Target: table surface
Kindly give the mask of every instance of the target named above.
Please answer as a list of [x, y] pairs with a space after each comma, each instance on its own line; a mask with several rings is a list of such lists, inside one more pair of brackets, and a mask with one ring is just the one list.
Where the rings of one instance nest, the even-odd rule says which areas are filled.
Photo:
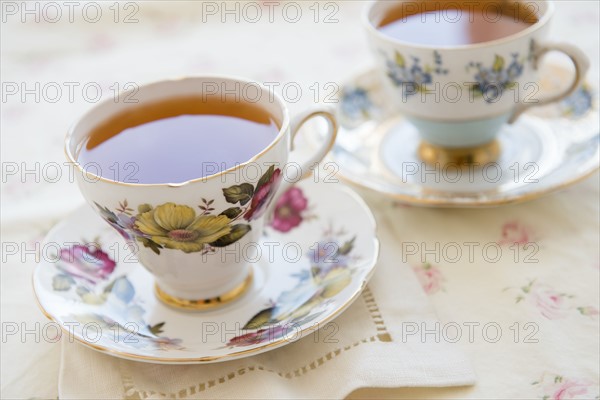
[[[280, 83], [276, 90], [284, 93], [294, 113], [317, 101], [326, 101], [332, 85], [368, 68], [372, 62], [360, 22], [361, 1], [301, 3], [302, 15], [295, 24], [293, 12], [283, 13], [284, 1], [269, 14], [269, 2], [250, 2], [264, 10], [259, 22], [251, 23], [255, 15], [249, 7], [239, 22], [220, 11], [212, 16], [199, 2], [131, 2], [112, 9], [105, 2], [98, 22], [90, 9], [85, 15], [75, 7], [72, 16], [61, 2], [62, 17], [40, 5], [37, 13], [22, 14], [22, 10], [3, 14], [1, 45], [1, 69], [3, 88], [1, 131], [2, 183], [2, 259], [1, 280], [2, 344], [2, 398], [57, 398], [60, 349], [39, 327], [46, 321], [33, 302], [30, 279], [40, 241], [49, 228], [83, 202], [63, 160], [62, 143], [65, 131], [75, 118], [94, 104], [97, 94], [108, 96], [130, 85], [168, 77], [210, 72], [248, 76], [258, 81]], [[477, 386], [461, 388], [435, 388], [363, 389], [350, 395], [356, 398], [599, 398], [598, 368], [599, 246], [599, 184], [597, 175], [561, 192], [526, 204], [479, 210], [449, 210], [406, 207], [372, 193], [360, 192], [375, 210], [380, 224], [396, 233], [399, 245], [413, 244], [419, 250], [397, 262], [413, 267], [439, 316], [441, 340], [450, 340], [458, 329], [462, 348], [470, 357], [478, 377]], [[599, 3], [594, 1], [558, 1], [551, 39], [579, 45], [593, 61], [589, 81], [598, 84]], [[499, 258], [478, 250], [487, 246], [504, 251]], [[444, 255], [444, 248], [460, 248], [462, 257]], [[474, 254], [468, 254], [469, 243], [478, 243]], [[8, 96], [9, 88], [18, 90], [17, 94]]]

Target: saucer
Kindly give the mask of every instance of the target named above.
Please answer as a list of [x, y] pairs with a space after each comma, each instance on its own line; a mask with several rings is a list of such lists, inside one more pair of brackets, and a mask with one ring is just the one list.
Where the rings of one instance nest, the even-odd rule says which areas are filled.
[[373, 273], [379, 250], [374, 219], [364, 200], [344, 186], [304, 181], [286, 192], [278, 201], [273, 219], [259, 243], [240, 253], [252, 266], [253, 279], [251, 285], [241, 297], [222, 307], [208, 311], [192, 313], [170, 308], [157, 299], [154, 290], [154, 278], [137, 260], [122, 237], [87, 206], [81, 208], [49, 232], [44, 242], [42, 258], [33, 275], [33, 286], [40, 307], [46, 316], [61, 327], [66, 340], [75, 340], [104, 353], [123, 358], [156, 363], [184, 364], [217, 362], [255, 355], [297, 340], [315, 331], [344, 311], [359, 295]]
[[[599, 166], [599, 120], [597, 91], [586, 83], [564, 101], [535, 109], [523, 115], [512, 125], [505, 125], [495, 142], [474, 156], [480, 160], [496, 160], [467, 166], [440, 162], [437, 168], [422, 160], [440, 159], [433, 146], [426, 146], [420, 141], [417, 130], [403, 116], [393, 112], [375, 70], [369, 70], [344, 83], [338, 93], [337, 113], [341, 126], [336, 143], [328, 159], [336, 164], [341, 178], [350, 183], [382, 193], [404, 203], [422, 206], [445, 207], [485, 207], [527, 201], [560, 189], [579, 181], [595, 172]], [[548, 65], [539, 74], [550, 78], [540, 83], [539, 93], [560, 87], [562, 82], [568, 82], [569, 71], [559, 65]], [[321, 143], [315, 126], [307, 135], [310, 143]]]

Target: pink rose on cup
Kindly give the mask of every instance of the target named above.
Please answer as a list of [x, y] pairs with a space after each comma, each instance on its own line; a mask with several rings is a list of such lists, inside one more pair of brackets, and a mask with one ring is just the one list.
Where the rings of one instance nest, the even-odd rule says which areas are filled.
[[441, 271], [437, 268], [428, 263], [421, 266], [414, 267], [413, 269], [420, 283], [424, 290], [428, 294], [432, 294], [437, 292], [442, 289], [442, 282], [445, 281]]
[[545, 287], [533, 285], [530, 298], [533, 303], [543, 316], [548, 319], [558, 319], [564, 317], [567, 310], [567, 306], [565, 300], [565, 295]]
[[270, 201], [273, 197], [281, 181], [281, 170], [271, 167], [260, 179], [257, 185], [250, 203], [250, 207], [244, 216], [245, 219], [249, 221], [260, 218], [264, 213]]
[[308, 205], [308, 200], [304, 196], [302, 190], [296, 187], [292, 187], [283, 194], [278, 200], [275, 208], [273, 220], [271, 226], [276, 230], [282, 232], [288, 232], [292, 229], [300, 225], [303, 220], [302, 212], [306, 210]]
[[75, 245], [71, 247], [61, 249], [60, 256], [60, 261], [57, 266], [65, 273], [71, 276], [84, 279], [94, 284], [106, 279], [109, 277], [116, 267], [116, 263], [103, 251], [99, 247], [92, 245]]

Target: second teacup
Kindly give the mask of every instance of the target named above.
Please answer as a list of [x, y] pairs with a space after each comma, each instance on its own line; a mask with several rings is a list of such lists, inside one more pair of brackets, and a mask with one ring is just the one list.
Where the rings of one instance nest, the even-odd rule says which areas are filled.
[[[543, 0], [537, 1], [402, 1], [379, 0], [369, 5], [364, 14], [364, 20], [370, 44], [375, 54], [379, 71], [390, 99], [396, 106], [417, 128], [422, 138], [421, 157], [430, 162], [440, 162], [440, 153], [455, 155], [464, 161], [474, 161], [472, 155], [483, 149], [492, 153], [497, 152], [496, 135], [504, 124], [513, 122], [528, 108], [558, 101], [568, 95], [582, 82], [589, 64], [585, 55], [576, 47], [566, 44], [549, 43], [545, 41], [554, 9], [552, 2]], [[538, 78], [536, 72], [540, 58], [549, 51], [563, 52], [571, 59], [575, 67], [574, 79], [564, 91], [544, 97], [538, 96]]]

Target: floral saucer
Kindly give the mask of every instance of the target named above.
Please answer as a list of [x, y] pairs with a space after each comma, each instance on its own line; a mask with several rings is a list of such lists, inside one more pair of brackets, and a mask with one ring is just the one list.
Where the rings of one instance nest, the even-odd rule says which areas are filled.
[[[416, 129], [402, 116], [393, 111], [375, 71], [370, 70], [344, 83], [339, 91], [337, 112], [341, 125], [336, 143], [328, 158], [340, 168], [340, 177], [353, 184], [376, 191], [408, 204], [439, 207], [484, 207], [526, 201], [557, 190], [583, 179], [599, 169], [599, 118], [597, 92], [588, 84], [583, 85], [572, 95], [560, 103], [538, 108], [520, 117], [515, 124], [505, 126], [498, 137], [500, 156], [495, 162], [484, 164], [480, 167], [464, 169], [449, 164], [444, 168], [435, 168], [423, 162], [419, 155], [420, 140]], [[541, 71], [540, 76], [551, 77], [540, 85], [540, 93], [553, 89], [567, 81], [569, 74], [565, 68], [551, 64], [546, 66], [551, 71]], [[309, 142], [318, 143], [317, 128], [308, 133]]]
[[87, 206], [80, 209], [52, 230], [45, 239], [45, 255], [33, 274], [33, 284], [39, 305], [46, 316], [60, 325], [64, 334], [92, 348], [114, 356], [141, 361], [176, 364], [217, 362], [253, 355], [285, 345], [313, 332], [345, 310], [358, 296], [373, 273], [379, 250], [374, 219], [366, 204], [352, 191], [340, 185], [319, 184], [305, 181], [287, 191], [277, 202], [275, 214], [260, 243], [241, 253], [252, 265], [254, 278], [251, 286], [243, 296], [226, 306], [202, 313], [189, 313], [167, 307], [155, 297], [153, 277], [139, 264], [123, 239]]

